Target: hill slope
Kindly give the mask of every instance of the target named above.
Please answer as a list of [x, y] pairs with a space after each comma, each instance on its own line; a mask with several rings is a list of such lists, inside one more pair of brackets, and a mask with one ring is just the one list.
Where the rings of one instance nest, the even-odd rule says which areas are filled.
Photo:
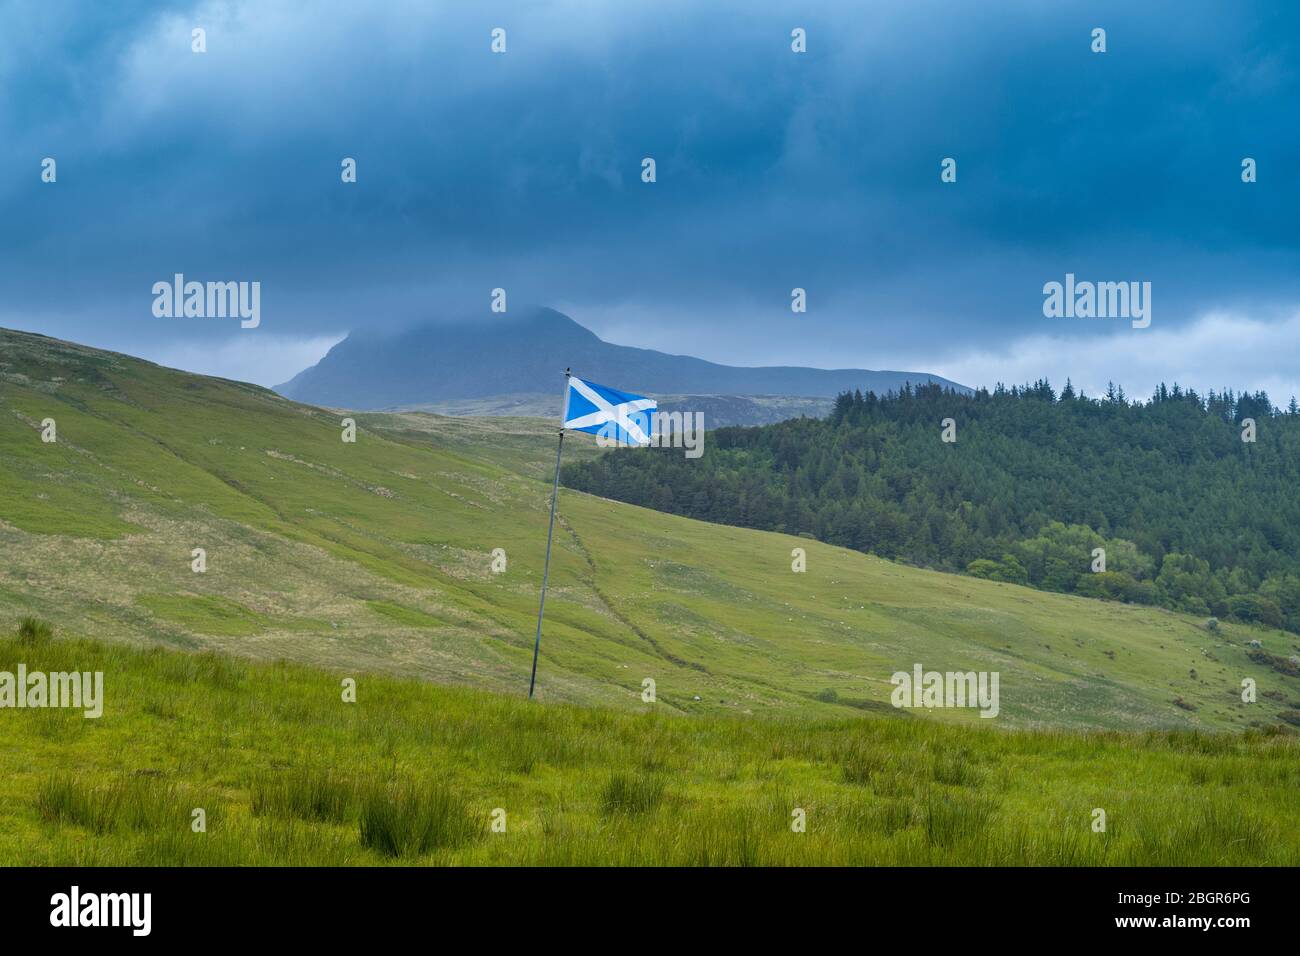
[[[702, 414], [705, 430], [731, 426], [748, 426], [770, 424], [804, 416], [821, 418], [832, 412], [833, 398], [787, 396], [687, 395], [657, 395], [657, 408], [661, 413]], [[468, 417], [529, 417], [558, 420], [562, 397], [553, 391], [545, 394], [535, 393], [501, 394], [478, 399], [452, 400], [401, 406], [402, 411], [422, 411], [445, 416]]]
[[[761, 428], [717, 430], [700, 456], [616, 454], [569, 465], [565, 479], [571, 487], [700, 519], [794, 533], [941, 570], [957, 571], [1059, 591], [1159, 605], [1200, 615], [1254, 621], [1300, 633], [1300, 410], [1277, 411], [1265, 395], [1208, 394], [1160, 388], [1150, 403], [1132, 403], [1116, 395], [1098, 402], [1065, 391], [1059, 398], [1045, 381], [1034, 387], [960, 396], [929, 387], [886, 398], [845, 394], [829, 418], [792, 420]], [[1300, 658], [1287, 664], [1300, 639], [1283, 642], [1279, 664], [1300, 675]], [[941, 423], [952, 421], [954, 441], [944, 441]], [[1105, 552], [1105, 569], [1092, 567], [1099, 548]]]
[[470, 322], [428, 325], [393, 335], [352, 335], [332, 348], [318, 364], [276, 388], [282, 395], [300, 401], [333, 407], [382, 409], [523, 393], [557, 397], [562, 389], [562, 371], [568, 366], [583, 378], [650, 395], [767, 396], [832, 397], [843, 389], [862, 388], [883, 392], [900, 388], [906, 383], [934, 382], [966, 392], [965, 388], [927, 373], [786, 367], [746, 368], [725, 366], [695, 358], [606, 343], [565, 315], [550, 309], [534, 307]]
[[[526, 688], [545, 535], [554, 429], [537, 422], [362, 414], [356, 443], [343, 443], [338, 415], [292, 403], [263, 388], [166, 370], [142, 361], [22, 333], [0, 332], [0, 620], [31, 612], [53, 619], [62, 633], [304, 661], [346, 672], [380, 671], [519, 694]], [[848, 715], [872, 708], [889, 713], [890, 673], [913, 668], [1000, 671], [1001, 724], [1125, 728], [1176, 727], [1234, 728], [1273, 721], [1300, 696], [1296, 680], [1248, 659], [1248, 639], [1285, 640], [1280, 633], [1230, 625], [1211, 635], [1191, 616], [1106, 603], [910, 568], [801, 538], [713, 525], [563, 491], [539, 679], [541, 698], [638, 708], [643, 679], [655, 679], [660, 710], [701, 714]], [[1253, 706], [1239, 699], [1242, 678], [1255, 677], [1263, 695]], [[971, 710], [938, 710], [933, 717], [982, 723]], [[807, 549], [807, 572], [791, 573], [791, 549]], [[57, 442], [41, 442], [41, 421], [56, 420]], [[206, 549], [207, 572], [190, 570], [194, 548]], [[495, 548], [507, 552], [506, 573], [489, 570]], [[597, 450], [576, 440], [565, 448], [575, 459]]]

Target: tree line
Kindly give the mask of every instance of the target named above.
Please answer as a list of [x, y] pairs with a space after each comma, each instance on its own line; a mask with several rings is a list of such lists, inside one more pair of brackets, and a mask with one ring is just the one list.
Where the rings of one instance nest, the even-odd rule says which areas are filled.
[[[723, 428], [710, 432], [703, 457], [686, 460], [678, 449], [620, 449], [564, 469], [566, 487], [712, 522], [797, 534], [916, 565], [1099, 598], [1146, 604], [1300, 630], [1300, 411], [1293, 397], [1285, 410], [1274, 407], [1266, 393], [1197, 392], [1161, 384], [1148, 401], [1132, 401], [1114, 384], [1098, 399], [1044, 381], [965, 394], [930, 384], [880, 396], [858, 391], [839, 395], [829, 418], [799, 418], [767, 426]], [[1105, 551], [1102, 571], [1095, 551]]]

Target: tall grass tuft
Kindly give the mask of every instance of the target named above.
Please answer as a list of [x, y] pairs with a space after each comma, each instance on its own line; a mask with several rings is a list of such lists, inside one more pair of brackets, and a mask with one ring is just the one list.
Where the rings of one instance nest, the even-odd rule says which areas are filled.
[[993, 800], [982, 796], [967, 794], [961, 791], [950, 793], [930, 789], [926, 792], [922, 821], [926, 840], [931, 846], [948, 847], [960, 842], [973, 842], [979, 839], [986, 827], [996, 806]]
[[172, 824], [182, 825], [186, 818], [184, 812], [176, 802], [173, 788], [158, 783], [150, 777], [131, 776], [119, 777], [105, 786], [95, 787], [80, 777], [69, 775], [56, 775], [43, 782], [38, 789], [35, 802], [38, 813], [48, 821], [83, 826], [97, 834], [165, 827]]
[[281, 772], [264, 774], [254, 779], [250, 787], [251, 807], [255, 816], [340, 823], [354, 818], [359, 801], [355, 787], [349, 782], [339, 779], [329, 772], [312, 768], [295, 768]]
[[649, 774], [635, 776], [623, 773], [617, 773], [605, 785], [601, 794], [601, 804], [607, 814], [618, 813], [636, 814], [651, 811], [661, 803], [664, 793], [664, 782], [657, 777]]
[[934, 753], [931, 766], [932, 777], [935, 782], [948, 785], [975, 788], [981, 784], [985, 775], [985, 771], [974, 763], [974, 759], [968, 751], [945, 750]]
[[17, 633], [18, 642], [23, 645], [30, 646], [36, 646], [47, 643], [52, 639], [53, 633], [52, 625], [48, 622], [33, 616], [25, 616], [20, 621]]
[[850, 746], [846, 747], [840, 758], [841, 775], [846, 783], [865, 785], [872, 782], [874, 778], [886, 771], [888, 764], [886, 756], [856, 739]]
[[372, 786], [362, 795], [359, 816], [360, 840], [363, 845], [391, 857], [415, 856], [435, 850], [461, 846], [481, 837], [484, 829], [483, 822], [475, 818], [461, 799], [445, 787], [426, 785], [414, 782]]

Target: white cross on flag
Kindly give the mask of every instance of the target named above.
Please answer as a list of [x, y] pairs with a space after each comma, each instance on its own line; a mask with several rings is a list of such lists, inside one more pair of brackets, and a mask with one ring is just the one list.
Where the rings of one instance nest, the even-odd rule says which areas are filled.
[[569, 376], [563, 428], [598, 434], [619, 444], [645, 446], [651, 443], [651, 414], [657, 407], [656, 400], [639, 395], [627, 393]]

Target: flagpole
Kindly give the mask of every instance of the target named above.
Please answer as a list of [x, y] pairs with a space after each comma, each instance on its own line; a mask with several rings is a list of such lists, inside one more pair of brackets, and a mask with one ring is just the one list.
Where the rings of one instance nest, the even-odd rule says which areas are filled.
[[565, 390], [559, 435], [547, 541], [533, 659], [529, 690], [529, 699], [533, 699], [539, 651], [548, 578], [557, 500], [564, 429], [568, 406], [570, 369], [565, 369]]

